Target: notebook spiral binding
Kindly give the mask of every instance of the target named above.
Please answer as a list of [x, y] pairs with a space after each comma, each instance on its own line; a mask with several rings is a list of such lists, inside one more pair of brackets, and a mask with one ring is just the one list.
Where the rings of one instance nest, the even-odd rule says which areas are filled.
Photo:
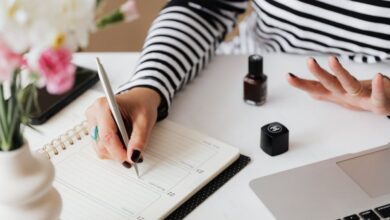
[[61, 135], [57, 138], [53, 139], [49, 144], [45, 144], [42, 148], [38, 150], [38, 153], [43, 154], [49, 159], [57, 155], [62, 151], [66, 150], [69, 147], [75, 144], [75, 142], [82, 140], [82, 138], [89, 135], [89, 133], [87, 125], [87, 121], [83, 121], [83, 122]]

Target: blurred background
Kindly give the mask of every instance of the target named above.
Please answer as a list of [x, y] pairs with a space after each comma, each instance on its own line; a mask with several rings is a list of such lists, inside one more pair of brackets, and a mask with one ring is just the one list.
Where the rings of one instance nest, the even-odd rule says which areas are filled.
[[[109, 51], [140, 51], [149, 28], [154, 19], [167, 2], [167, 0], [151, 0], [145, 1], [137, 0], [138, 10], [139, 8], [140, 18], [130, 23], [122, 23], [118, 25], [114, 25], [98, 32], [92, 35], [90, 41], [91, 39], [89, 46], [83, 51], [94, 51], [98, 52]], [[123, 0], [111, 0], [102, 2], [104, 4], [102, 13], [106, 13], [113, 10], [123, 3]], [[238, 34], [237, 28], [225, 38], [228, 41]], [[251, 11], [250, 10], [244, 15], [240, 16], [239, 21]]]

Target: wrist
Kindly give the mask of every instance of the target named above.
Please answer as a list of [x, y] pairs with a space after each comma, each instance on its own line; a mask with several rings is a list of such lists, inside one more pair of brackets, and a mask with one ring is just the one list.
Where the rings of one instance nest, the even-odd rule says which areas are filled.
[[134, 100], [135, 99], [139, 100], [144, 104], [155, 109], [157, 109], [159, 106], [161, 102], [161, 95], [154, 90], [146, 87], [136, 87], [131, 89], [130, 89], [121, 93], [120, 96], [130, 97]]
[[129, 101], [136, 105], [150, 110], [154, 109], [157, 113], [157, 121], [163, 120], [167, 117], [168, 113], [168, 105], [167, 101], [164, 97], [160, 90], [152, 86], [142, 85], [125, 90], [120, 93], [118, 98], [123, 99], [124, 102]]

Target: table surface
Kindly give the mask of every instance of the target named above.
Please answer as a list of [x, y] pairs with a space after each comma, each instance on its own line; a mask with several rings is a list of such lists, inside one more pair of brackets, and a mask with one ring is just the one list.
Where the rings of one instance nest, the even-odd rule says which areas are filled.
[[[305, 93], [289, 86], [286, 80], [286, 72], [292, 72], [299, 76], [312, 78], [306, 67], [306, 57], [296, 55], [276, 54], [264, 55], [264, 73], [268, 75], [268, 95], [266, 104], [260, 107], [246, 105], [243, 100], [243, 79], [247, 71], [247, 56], [217, 56], [196, 79], [176, 95], [168, 119], [185, 126], [199, 131], [227, 143], [240, 149], [241, 153], [252, 158], [251, 163], [191, 213], [186, 219], [239, 219], [243, 217], [247, 219], [275, 219], [272, 215], [251, 190], [248, 184], [252, 179], [344, 154], [356, 152], [389, 143], [390, 120], [385, 117], [366, 112], [356, 112], [345, 109], [333, 104], [313, 100]], [[75, 63], [84, 66], [96, 69], [94, 57], [99, 56], [104, 64], [114, 89], [131, 77], [132, 72], [140, 53], [80, 53], [75, 55]], [[282, 122], [290, 131], [290, 150], [284, 154], [274, 157], [270, 157], [259, 148], [261, 126], [274, 121]], [[370, 79], [378, 72], [390, 74], [390, 64], [376, 64], [372, 65], [352, 63], [348, 61], [341, 62], [360, 79]], [[316, 57], [320, 64], [327, 65], [327, 57]], [[101, 85], [97, 85], [92, 89], [102, 91]]]

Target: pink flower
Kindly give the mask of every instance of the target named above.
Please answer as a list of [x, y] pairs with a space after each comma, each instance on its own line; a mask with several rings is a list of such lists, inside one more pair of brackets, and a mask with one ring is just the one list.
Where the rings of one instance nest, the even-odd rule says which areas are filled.
[[2, 42], [0, 38], [0, 82], [5, 81], [10, 79], [14, 71], [19, 67], [20, 67], [25, 64], [25, 61], [21, 55], [14, 52], [3, 42]]
[[71, 51], [64, 48], [58, 49], [50, 48], [42, 52], [38, 60], [38, 67], [43, 78], [48, 92], [52, 94], [60, 94], [65, 92], [72, 88], [75, 78], [75, 66], [71, 63], [72, 55]]
[[120, 8], [120, 12], [124, 15], [125, 19], [126, 22], [130, 22], [138, 18], [139, 16], [139, 15], [136, 3], [134, 0], [127, 0]]

